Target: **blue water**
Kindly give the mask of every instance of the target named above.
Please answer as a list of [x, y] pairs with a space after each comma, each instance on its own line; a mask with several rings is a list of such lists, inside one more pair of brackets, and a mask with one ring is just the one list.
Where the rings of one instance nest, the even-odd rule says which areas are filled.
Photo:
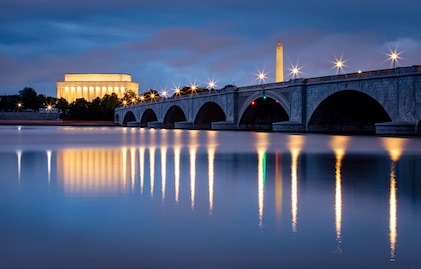
[[391, 138], [371, 136], [343, 136], [245, 132], [213, 131], [161, 130], [116, 127], [62, 127], [0, 126], [0, 268], [420, 268], [421, 222], [421, 140], [417, 138]]

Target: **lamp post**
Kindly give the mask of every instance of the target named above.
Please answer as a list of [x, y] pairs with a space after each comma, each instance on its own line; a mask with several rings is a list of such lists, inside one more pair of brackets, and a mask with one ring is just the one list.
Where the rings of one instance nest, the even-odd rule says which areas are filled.
[[389, 59], [392, 63], [392, 67], [395, 68], [396, 66], [396, 64], [400, 58], [400, 53], [396, 51], [398, 50], [396, 48], [394, 51], [390, 50], [390, 53], [386, 55], [388, 55], [389, 56], [388, 61]]

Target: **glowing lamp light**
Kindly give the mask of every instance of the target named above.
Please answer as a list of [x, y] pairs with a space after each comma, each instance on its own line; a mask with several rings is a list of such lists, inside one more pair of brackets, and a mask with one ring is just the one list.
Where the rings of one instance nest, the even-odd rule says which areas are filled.
[[292, 66], [291, 67], [289, 70], [291, 71], [290, 74], [291, 74], [293, 79], [299, 78], [300, 76], [301, 71], [301, 67], [297, 67], [299, 66], [298, 65]]
[[52, 109], [52, 105], [47, 105], [47, 108], [45, 108], [49, 111], [53, 110]]
[[399, 59], [401, 59], [400, 54], [401, 53], [397, 51], [397, 49], [394, 50], [390, 50], [390, 53], [386, 55], [390, 56], [389, 57], [388, 60], [390, 60], [392, 64], [393, 68], [397, 67], [396, 66], [396, 63], [400, 64], [399, 63]]
[[136, 98], [132, 98], [131, 101], [134, 105], [136, 102]]
[[192, 94], [197, 92], [198, 89], [196, 84], [192, 84], [191, 86], [190, 84], [190, 89]]
[[140, 98], [141, 102], [145, 101], [145, 96], [141, 95]]
[[342, 57], [340, 58], [336, 58], [334, 63], [333, 61], [334, 67], [332, 68], [336, 68], [337, 72], [337, 74], [340, 74], [341, 70], [343, 70], [343, 68], [347, 66], [345, 64], [346, 60], [343, 60]]
[[267, 77], [267, 73], [266, 73], [263, 71], [259, 71], [257, 75], [257, 79], [259, 80], [260, 84], [265, 81]]
[[155, 95], [156, 94], [152, 93], [151, 92], [150, 97], [152, 100], [155, 99]]
[[161, 94], [163, 99], [167, 97], [167, 92], [165, 89], [161, 91]]
[[123, 100], [123, 106], [126, 106], [127, 105], [127, 101], [125, 100]]
[[208, 82], [208, 89], [210, 90], [214, 89], [216, 85], [215, 81], [212, 80]]
[[255, 101], [253, 100], [251, 103], [251, 105], [255, 105]]

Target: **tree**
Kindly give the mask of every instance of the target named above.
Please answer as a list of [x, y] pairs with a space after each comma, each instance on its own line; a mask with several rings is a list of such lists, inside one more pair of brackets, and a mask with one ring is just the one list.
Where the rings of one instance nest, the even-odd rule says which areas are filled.
[[23, 104], [26, 109], [31, 109], [38, 110], [39, 106], [37, 98], [38, 94], [37, 93], [33, 88], [29, 87], [25, 87], [25, 88], [19, 91], [19, 93], [21, 100]]
[[74, 119], [85, 120], [89, 119], [89, 102], [84, 99], [85, 98], [80, 98], [78, 99], [69, 105], [69, 112], [71, 119]]
[[126, 90], [122, 99], [127, 101], [128, 102], [132, 102], [130, 101], [134, 98], [135, 99], [137, 99], [136, 93], [134, 91], [130, 90]]

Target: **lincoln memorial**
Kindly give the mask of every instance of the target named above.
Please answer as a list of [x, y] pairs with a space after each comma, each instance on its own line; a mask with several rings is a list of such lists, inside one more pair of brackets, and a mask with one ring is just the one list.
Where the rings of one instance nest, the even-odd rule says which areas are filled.
[[139, 82], [131, 82], [131, 75], [125, 74], [64, 74], [64, 81], [57, 81], [57, 98], [64, 98], [70, 103], [80, 98], [83, 98], [88, 101], [91, 101], [98, 97], [102, 98], [106, 94], [116, 93], [119, 98], [123, 97], [125, 92], [129, 90], [133, 91], [137, 96], [138, 94]]

